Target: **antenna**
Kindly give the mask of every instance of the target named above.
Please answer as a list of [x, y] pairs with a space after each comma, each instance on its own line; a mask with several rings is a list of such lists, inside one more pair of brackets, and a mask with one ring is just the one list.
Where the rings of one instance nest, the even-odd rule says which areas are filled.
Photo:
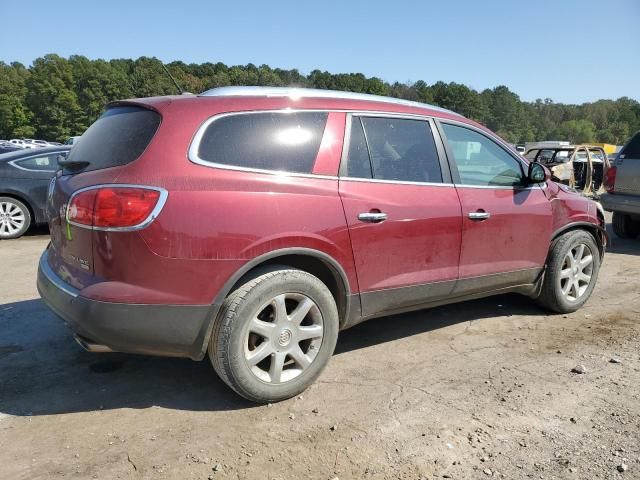
[[179, 85], [175, 79], [171, 74], [165, 65], [161, 61], [161, 64], [164, 70], [172, 81], [176, 87], [179, 93], [179, 94], [184, 95], [190, 93], [183, 91], [183, 90]]

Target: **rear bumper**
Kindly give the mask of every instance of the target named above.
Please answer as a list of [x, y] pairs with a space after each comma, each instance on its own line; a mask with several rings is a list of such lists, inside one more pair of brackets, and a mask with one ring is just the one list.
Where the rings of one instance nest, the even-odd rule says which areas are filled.
[[48, 263], [48, 253], [46, 250], [40, 258], [37, 280], [38, 291], [45, 302], [80, 338], [79, 343], [90, 350], [115, 351], [166, 356], [188, 357], [197, 360], [202, 359], [204, 350], [203, 346], [213, 310], [213, 306], [203, 305], [169, 305], [117, 303], [97, 301], [82, 296], [81, 292], [63, 281], [51, 268]]
[[631, 195], [615, 193], [611, 194], [605, 193], [601, 195], [600, 200], [602, 205], [605, 210], [632, 214], [636, 215], [640, 215], [640, 195]]

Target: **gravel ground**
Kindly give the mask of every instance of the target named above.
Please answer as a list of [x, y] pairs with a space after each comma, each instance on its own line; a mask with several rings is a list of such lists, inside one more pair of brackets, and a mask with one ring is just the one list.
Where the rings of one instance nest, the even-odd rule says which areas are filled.
[[40, 302], [34, 283], [38, 256], [48, 241], [45, 232], [1, 244], [0, 333], [0, 479], [72, 478], [175, 479], [394, 479], [567, 478], [640, 479], [640, 241], [613, 240], [592, 299], [583, 309], [571, 315], [549, 315], [523, 297], [509, 295], [370, 321], [341, 334], [334, 358], [318, 382], [299, 398], [268, 406], [256, 406], [243, 401], [218, 380], [208, 362], [114, 354], [92, 354], [81, 351], [66, 328]]

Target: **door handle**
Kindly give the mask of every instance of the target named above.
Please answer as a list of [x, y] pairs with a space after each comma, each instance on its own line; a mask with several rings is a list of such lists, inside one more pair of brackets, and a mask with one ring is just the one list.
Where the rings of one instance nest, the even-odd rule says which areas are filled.
[[387, 214], [382, 212], [366, 212], [358, 214], [358, 219], [363, 222], [378, 223], [383, 221], [387, 219]]
[[485, 220], [490, 218], [490, 213], [483, 210], [479, 210], [475, 212], [471, 212], [468, 214], [468, 218], [475, 221], [480, 221]]

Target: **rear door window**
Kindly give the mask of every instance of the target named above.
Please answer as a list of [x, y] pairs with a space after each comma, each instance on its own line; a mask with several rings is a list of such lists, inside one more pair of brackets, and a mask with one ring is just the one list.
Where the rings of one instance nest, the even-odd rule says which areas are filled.
[[299, 173], [312, 173], [328, 116], [327, 112], [258, 112], [256, 113], [230, 115], [217, 118], [208, 125], [197, 145], [197, 161], [237, 167]]
[[86, 130], [73, 146], [68, 157], [69, 161], [88, 162], [89, 164], [83, 171], [97, 170], [127, 164], [137, 159], [145, 150], [154, 136], [161, 122], [161, 117], [159, 113], [145, 108], [134, 106], [118, 106], [107, 109], [103, 115]]
[[442, 173], [436, 146], [429, 122], [424, 120], [384, 117], [353, 116], [350, 141], [346, 165], [342, 170], [342, 175], [356, 177], [372, 178], [380, 180], [417, 182], [424, 183], [442, 183]]

